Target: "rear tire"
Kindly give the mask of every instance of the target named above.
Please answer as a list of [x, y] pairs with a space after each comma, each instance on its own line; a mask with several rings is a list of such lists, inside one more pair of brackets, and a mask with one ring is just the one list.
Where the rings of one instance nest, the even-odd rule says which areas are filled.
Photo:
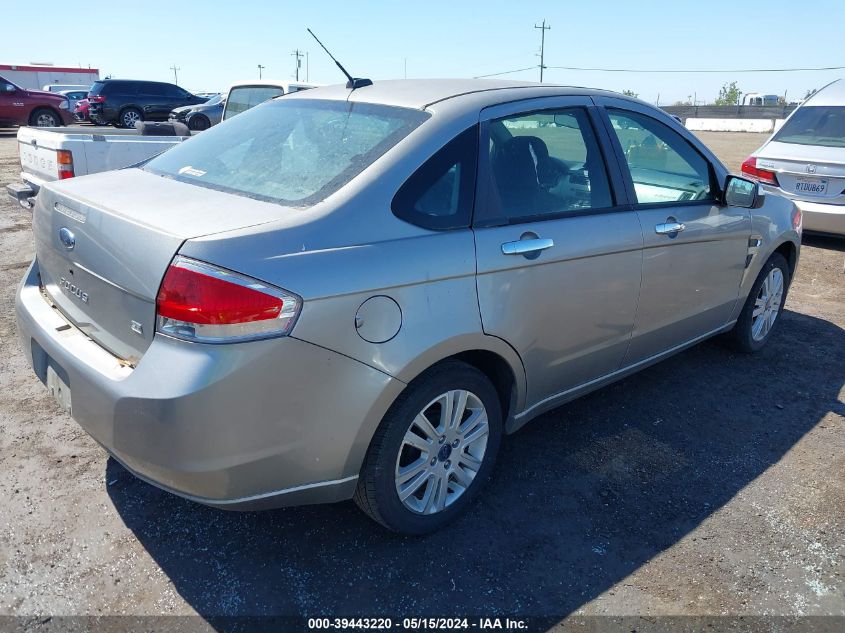
[[459, 361], [446, 361], [429, 369], [409, 384], [385, 415], [372, 440], [361, 471], [354, 499], [361, 510], [390, 530], [407, 535], [420, 535], [436, 531], [454, 520], [467, 508], [483, 487], [492, 472], [502, 435], [502, 415], [498, 394], [488, 378], [476, 368]]
[[136, 108], [130, 107], [122, 110], [119, 114], [117, 124], [119, 127], [131, 129], [135, 128], [135, 122], [144, 121], [144, 117], [142, 112]]
[[742, 311], [734, 327], [728, 334], [728, 339], [734, 348], [745, 353], [753, 353], [765, 346], [780, 321], [780, 316], [783, 310], [790, 282], [790, 270], [786, 260], [780, 253], [774, 253], [764, 265], [750, 291]]
[[39, 108], [34, 110], [30, 117], [29, 124], [30, 126], [41, 127], [59, 127], [61, 124], [61, 117], [52, 110], [48, 108]]

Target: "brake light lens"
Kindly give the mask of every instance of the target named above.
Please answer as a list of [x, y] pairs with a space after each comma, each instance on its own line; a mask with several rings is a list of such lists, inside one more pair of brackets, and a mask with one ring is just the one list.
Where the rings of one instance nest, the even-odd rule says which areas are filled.
[[801, 209], [794, 204], [791, 218], [793, 229], [801, 233], [802, 228], [803, 218], [803, 214]]
[[751, 178], [759, 181], [763, 183], [778, 186], [778, 182], [776, 173], [770, 170], [762, 169], [757, 167], [757, 160], [755, 156], [750, 156], [741, 164], [741, 172]]
[[167, 270], [157, 295], [157, 331], [167, 335], [186, 340], [211, 343], [224, 343], [288, 335], [293, 327], [301, 307], [301, 299], [293, 294], [240, 274], [178, 255]]
[[61, 180], [74, 177], [74, 172], [72, 152], [69, 150], [57, 150], [57, 160], [58, 178]]
[[89, 103], [101, 103], [105, 102], [105, 96], [100, 95], [96, 95], [92, 96], [89, 95], [87, 98]]

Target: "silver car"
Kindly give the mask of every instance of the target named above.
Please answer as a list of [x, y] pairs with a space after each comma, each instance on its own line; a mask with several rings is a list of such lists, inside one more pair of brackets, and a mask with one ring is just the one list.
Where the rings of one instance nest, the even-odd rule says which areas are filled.
[[143, 166], [48, 184], [39, 193], [33, 221], [37, 254], [16, 295], [20, 336], [35, 373], [85, 430], [136, 476], [188, 499], [231, 510], [355, 499], [364, 512], [392, 530], [415, 535], [438, 529], [466, 509], [490, 475], [501, 440], [538, 415], [722, 332], [744, 351], [756, 351], [772, 337], [800, 252], [801, 214], [791, 202], [729, 173], [713, 154], [671, 117], [650, 105], [609, 92], [525, 83], [458, 80], [383, 81], [353, 91], [340, 86], [315, 89], [267, 102], [171, 149]]
[[743, 173], [759, 182], [765, 189], [788, 197], [803, 211], [803, 229], [813, 232], [845, 236], [845, 81], [838, 80], [814, 94], [790, 115], [781, 128], [761, 147], [744, 162], [741, 168]]

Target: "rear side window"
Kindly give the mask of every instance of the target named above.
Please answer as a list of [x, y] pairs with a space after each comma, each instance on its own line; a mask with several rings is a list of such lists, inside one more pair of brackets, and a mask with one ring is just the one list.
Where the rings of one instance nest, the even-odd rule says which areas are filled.
[[216, 126], [152, 159], [143, 169], [168, 178], [200, 186], [294, 207], [308, 206], [317, 203], [344, 186], [429, 117], [427, 113], [405, 108], [331, 100], [298, 99], [272, 101], [252, 109], [224, 125]]
[[438, 230], [466, 227], [470, 225], [474, 197], [478, 144], [478, 127], [474, 126], [453, 139], [430, 158], [404, 183], [392, 201], [392, 212], [401, 219], [426, 228]]
[[845, 147], [845, 106], [803, 106], [798, 108], [774, 136], [773, 140], [778, 142], [807, 145], [834, 147]]
[[99, 95], [104, 93], [105, 83], [100, 81], [96, 81], [91, 87], [88, 94], [93, 95]]
[[245, 86], [234, 88], [230, 91], [225, 110], [224, 117], [226, 119], [244, 112], [249, 109], [274, 97], [284, 94], [284, 90], [280, 87], [266, 86]]
[[708, 161], [682, 136], [662, 123], [650, 117], [632, 111], [609, 109], [608, 113], [613, 131], [621, 145], [633, 184], [638, 204], [675, 204], [679, 202], [709, 200], [715, 200], [712, 171]]

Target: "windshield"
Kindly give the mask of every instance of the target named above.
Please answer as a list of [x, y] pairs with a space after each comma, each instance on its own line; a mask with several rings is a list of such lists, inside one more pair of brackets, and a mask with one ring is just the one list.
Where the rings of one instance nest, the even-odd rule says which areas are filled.
[[369, 104], [305, 99], [280, 99], [265, 103], [174, 147], [150, 161], [143, 167], [146, 171], [192, 184], [292, 206], [306, 206], [318, 202], [342, 187], [427, 119], [429, 115], [418, 110]]
[[212, 96], [206, 101], [201, 105], [215, 105], [219, 103], [223, 100], [223, 95], [221, 94], [217, 94]]
[[845, 106], [803, 106], [798, 108], [772, 139], [779, 142], [807, 145], [835, 147], [845, 147]]

